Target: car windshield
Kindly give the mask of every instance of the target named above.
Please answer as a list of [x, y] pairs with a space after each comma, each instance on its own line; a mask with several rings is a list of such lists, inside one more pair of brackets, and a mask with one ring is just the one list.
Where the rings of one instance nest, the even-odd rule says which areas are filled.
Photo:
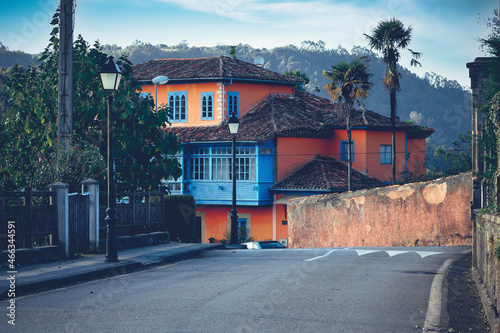
[[260, 242], [260, 245], [262, 249], [269, 248], [283, 248], [286, 247], [282, 244], [278, 242]]

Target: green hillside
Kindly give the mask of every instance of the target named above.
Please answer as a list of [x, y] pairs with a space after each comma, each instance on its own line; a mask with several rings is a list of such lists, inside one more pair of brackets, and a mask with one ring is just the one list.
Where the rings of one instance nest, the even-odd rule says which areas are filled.
[[[457, 139], [458, 133], [465, 133], [470, 131], [471, 94], [467, 88], [461, 86], [455, 81], [451, 81], [434, 73], [427, 73], [423, 79], [402, 67], [401, 90], [397, 96], [397, 114], [401, 120], [411, 120], [425, 126], [433, 127], [436, 131], [431, 137], [433, 144], [450, 146], [453, 141]], [[390, 116], [389, 93], [383, 89], [381, 79], [385, 70], [385, 65], [379, 56], [365, 48], [355, 47], [349, 51], [340, 46], [336, 49], [327, 49], [321, 41], [317, 42], [305, 41], [300, 46], [290, 45], [268, 49], [256, 49], [248, 45], [237, 45], [236, 58], [252, 63], [256, 57], [260, 56], [264, 58], [264, 68], [283, 73], [289, 70], [299, 71], [306, 74], [311, 82], [305, 86], [306, 90], [328, 98], [327, 93], [322, 88], [327, 82], [322, 74], [323, 70], [330, 70], [331, 66], [343, 61], [348, 62], [360, 56], [367, 56], [371, 59], [370, 66], [374, 74], [373, 78], [374, 86], [371, 92], [371, 97], [365, 101], [366, 107], [386, 116]], [[159, 45], [154, 46], [150, 44], [137, 41], [133, 45], [123, 48], [112, 45], [104, 45], [105, 51], [115, 56], [126, 54], [134, 64], [141, 63], [152, 59], [205, 57], [225, 55], [229, 57], [230, 45], [219, 45], [211, 47], [191, 47], [185, 42], [175, 46]], [[318, 93], [316, 87], [320, 89]]]
[[[435, 133], [431, 136], [430, 148], [439, 145], [451, 146], [452, 142], [457, 139], [458, 134], [470, 131], [471, 108], [470, 103], [471, 95], [468, 89], [459, 85], [456, 81], [451, 81], [434, 73], [427, 73], [424, 78], [420, 78], [405, 68], [401, 68], [401, 90], [397, 96], [397, 114], [401, 120], [409, 120], [435, 129]], [[367, 108], [386, 116], [390, 115], [389, 94], [383, 89], [381, 81], [385, 67], [380, 57], [366, 48], [356, 47], [349, 51], [340, 46], [336, 49], [327, 49], [323, 42], [304, 41], [300, 46], [290, 45], [266, 49], [256, 49], [248, 45], [239, 44], [236, 48], [236, 58], [252, 63], [258, 55], [264, 58], [264, 68], [283, 73], [290, 70], [299, 71], [306, 74], [310, 81], [304, 88], [308, 91], [329, 98], [323, 87], [327, 81], [322, 74], [323, 70], [330, 70], [331, 66], [343, 61], [348, 62], [360, 56], [369, 56], [374, 85], [370, 96], [365, 102]], [[137, 41], [132, 45], [124, 48], [113, 45], [104, 45], [104, 51], [116, 57], [126, 54], [134, 65], [154, 59], [169, 58], [188, 58], [230, 55], [230, 45], [220, 45], [209, 47], [190, 46], [185, 42], [174, 46], [154, 45]], [[29, 66], [37, 57], [25, 53], [8, 51], [0, 42], [0, 67], [10, 67], [18, 64]]]

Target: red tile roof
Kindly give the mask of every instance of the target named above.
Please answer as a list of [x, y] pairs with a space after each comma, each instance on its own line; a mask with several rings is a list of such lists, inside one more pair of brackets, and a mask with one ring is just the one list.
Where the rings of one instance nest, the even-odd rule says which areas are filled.
[[[338, 192], [347, 191], [347, 178], [348, 168], [346, 164], [329, 157], [318, 155], [311, 161], [291, 174], [283, 180], [270, 187], [270, 191], [283, 192], [289, 191]], [[380, 187], [386, 186], [383, 182], [369, 176], [363, 174], [353, 168], [351, 180], [351, 190], [356, 190]]]
[[297, 85], [303, 83], [299, 78], [274, 72], [244, 61], [223, 56], [217, 57], [178, 59], [159, 59], [150, 61], [132, 66], [134, 75], [137, 80], [152, 84], [151, 80], [155, 77], [160, 75], [167, 76], [172, 83], [176, 81], [209, 80], [228, 80], [232, 79], [248, 81], [256, 81], [273, 82], [288, 85], [288, 84]]
[[[263, 142], [278, 137], [328, 138], [332, 136], [334, 129], [346, 128], [344, 118], [338, 116], [335, 110], [336, 105], [329, 100], [303, 91], [297, 91], [295, 95], [279, 94], [270, 94], [244, 116], [240, 120], [240, 130], [238, 134], [238, 141], [254, 141]], [[230, 141], [232, 138], [225, 123], [217, 126], [189, 127], [174, 127], [169, 129], [177, 134], [181, 142], [222, 141]], [[375, 130], [390, 130], [390, 119], [369, 110], [356, 110], [353, 121], [353, 128], [363, 128]], [[433, 129], [420, 127], [406, 122], [396, 121], [396, 130], [403, 130], [413, 136], [420, 135], [425, 138], [433, 133]]]

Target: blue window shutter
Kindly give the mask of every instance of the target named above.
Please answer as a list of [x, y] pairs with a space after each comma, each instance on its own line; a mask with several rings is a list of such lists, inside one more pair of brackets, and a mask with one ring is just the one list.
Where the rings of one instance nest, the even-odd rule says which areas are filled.
[[[341, 161], [348, 161], [347, 155], [348, 153], [348, 148], [347, 150], [348, 145], [348, 141], [346, 140], [342, 140], [340, 149], [341, 151], [340, 157]], [[351, 154], [351, 162], [354, 162], [355, 158], [355, 143], [352, 139], [351, 142], [351, 147], [352, 145]]]

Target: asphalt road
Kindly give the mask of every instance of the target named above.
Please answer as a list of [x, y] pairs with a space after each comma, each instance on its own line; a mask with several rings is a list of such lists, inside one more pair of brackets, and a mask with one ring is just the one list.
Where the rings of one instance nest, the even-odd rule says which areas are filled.
[[22, 297], [16, 300], [16, 326], [8, 325], [8, 301], [0, 302], [0, 306], [6, 314], [1, 316], [0, 332], [225, 332], [421, 332], [426, 318], [431, 286], [436, 273], [447, 259], [459, 259], [462, 255], [463, 247], [431, 248], [356, 248], [350, 249], [218, 250], [207, 252], [200, 258], [180, 262], [130, 274], [81, 284]]

